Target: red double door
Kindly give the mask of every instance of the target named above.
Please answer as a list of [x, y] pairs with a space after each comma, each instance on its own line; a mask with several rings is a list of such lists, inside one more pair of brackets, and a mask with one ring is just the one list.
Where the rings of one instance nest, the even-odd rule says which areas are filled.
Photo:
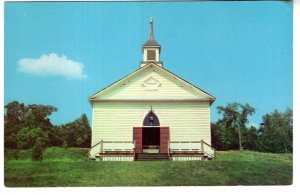
[[[168, 153], [169, 147], [169, 140], [170, 138], [169, 127], [160, 127], [160, 153]], [[133, 130], [133, 139], [135, 142], [135, 152], [138, 153], [142, 153], [143, 151], [143, 142], [142, 144], [143, 128], [141, 127], [134, 127]]]

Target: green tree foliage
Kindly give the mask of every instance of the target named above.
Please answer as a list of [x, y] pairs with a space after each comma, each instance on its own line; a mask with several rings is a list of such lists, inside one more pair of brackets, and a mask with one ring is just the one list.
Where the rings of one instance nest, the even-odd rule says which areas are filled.
[[48, 138], [47, 133], [40, 128], [34, 128], [24, 127], [17, 133], [16, 138], [16, 145], [18, 149], [28, 149], [33, 148], [32, 153], [32, 160], [36, 161], [40, 160], [38, 161], [42, 160], [43, 156], [43, 151], [45, 147], [48, 140]]
[[238, 103], [227, 104], [227, 107], [218, 106], [219, 113], [223, 113], [223, 118], [212, 124], [211, 125], [212, 146], [218, 150], [233, 150], [240, 149], [242, 145], [243, 149], [278, 153], [289, 152], [293, 152], [293, 111], [289, 108], [283, 113], [276, 110], [273, 112], [263, 116], [263, 122], [260, 128], [252, 127], [247, 126], [248, 120], [248, 116], [254, 113], [254, 109], [248, 104], [243, 105]]
[[259, 147], [258, 149], [262, 151], [273, 152], [277, 152], [281, 153], [286, 152], [292, 152], [293, 150], [293, 112], [292, 110], [288, 108], [284, 113], [280, 112], [277, 110], [269, 114], [264, 115], [263, 118], [263, 122], [261, 127], [259, 130], [259, 136], [258, 141]]
[[238, 103], [234, 102], [236, 103], [229, 103], [226, 107], [220, 106], [217, 107], [218, 111], [218, 113], [223, 115], [223, 119], [217, 122], [218, 127], [220, 131], [220, 133], [219, 137], [222, 144], [225, 148], [226, 149], [236, 149], [237, 146], [239, 150], [243, 150], [242, 141], [243, 143], [242, 135], [245, 134], [246, 130], [246, 125], [248, 122], [248, 118], [249, 114], [250, 116], [255, 113], [255, 109], [253, 108], [247, 103], [245, 105]]
[[83, 114], [81, 117], [70, 123], [57, 127], [57, 131], [61, 133], [63, 138], [64, 139], [61, 139], [62, 142], [62, 146], [65, 145], [73, 147], [90, 147], [91, 133], [91, 128], [90, 128], [86, 114]]
[[238, 137], [236, 131], [231, 128], [230, 126], [226, 125], [223, 120], [219, 120], [215, 123], [212, 123], [211, 127], [212, 141], [212, 146], [217, 150], [234, 150], [238, 149]]
[[45, 143], [46, 143], [43, 139], [42, 137], [38, 137], [32, 151], [32, 160], [35, 161], [41, 161], [43, 158], [43, 152], [45, 148]]
[[55, 107], [46, 105], [38, 105], [34, 104], [26, 106], [24, 104], [17, 101], [13, 101], [5, 106], [6, 111], [4, 119], [4, 127], [5, 143], [5, 147], [12, 148], [17, 148], [17, 139], [22, 135], [22, 131], [25, 127], [29, 132], [29, 130], [39, 128], [47, 134], [50, 132], [53, 127], [48, 117], [54, 112], [58, 110]]
[[18, 132], [16, 136], [17, 146], [18, 149], [28, 149], [32, 148], [36, 145], [43, 147], [45, 146], [48, 140], [48, 136], [47, 133], [40, 128], [34, 128], [24, 127]]
[[[30, 105], [25, 105], [16, 101], [14, 101], [5, 106], [4, 126], [5, 142], [5, 148], [24, 149], [34, 148], [34, 155], [38, 155], [43, 149], [43, 147], [53, 146], [68, 147], [90, 147], [91, 129], [89, 125], [87, 116], [84, 114], [79, 118], [74, 121], [64, 125], [55, 126], [51, 124], [49, 117], [52, 113], [58, 110], [52, 106], [38, 105], [34, 104]], [[40, 155], [33, 158], [38, 160], [42, 158]]]
[[243, 133], [243, 147], [248, 150], [257, 150], [258, 144], [258, 136], [257, 132], [258, 132], [257, 128], [253, 126], [249, 127], [251, 128], [245, 128], [244, 132]]
[[35, 161], [41, 161], [43, 158], [43, 151], [44, 149], [40, 146], [34, 146], [33, 150], [32, 151], [32, 160]]

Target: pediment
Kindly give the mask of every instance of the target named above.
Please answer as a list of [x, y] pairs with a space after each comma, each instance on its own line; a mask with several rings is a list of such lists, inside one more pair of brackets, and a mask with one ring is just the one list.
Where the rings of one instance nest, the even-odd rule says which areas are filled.
[[213, 101], [214, 97], [197, 88], [192, 85], [181, 79], [177, 76], [156, 65], [148, 64], [137, 71], [131, 74], [110, 86], [90, 97], [90, 101], [97, 100], [179, 100], [183, 99], [188, 100], [202, 100]]
[[159, 81], [152, 77], [150, 77], [146, 79], [141, 85], [143, 87], [145, 87], [146, 91], [156, 91], [161, 87], [161, 83]]

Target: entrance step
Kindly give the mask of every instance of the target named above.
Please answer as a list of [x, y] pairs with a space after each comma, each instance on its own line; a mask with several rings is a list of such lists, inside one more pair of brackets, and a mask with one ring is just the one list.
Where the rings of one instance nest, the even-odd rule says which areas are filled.
[[162, 160], [169, 160], [169, 158], [168, 154], [152, 153], [144, 153], [140, 154], [137, 154], [136, 159], [138, 161], [147, 161]]
[[159, 149], [143, 149], [143, 153], [157, 153], [155, 154], [159, 153]]

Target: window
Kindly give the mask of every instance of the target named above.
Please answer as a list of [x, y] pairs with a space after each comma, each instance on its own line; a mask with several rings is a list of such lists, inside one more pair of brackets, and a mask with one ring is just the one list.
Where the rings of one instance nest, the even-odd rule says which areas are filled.
[[148, 50], [147, 53], [147, 60], [156, 60], [155, 50]]

